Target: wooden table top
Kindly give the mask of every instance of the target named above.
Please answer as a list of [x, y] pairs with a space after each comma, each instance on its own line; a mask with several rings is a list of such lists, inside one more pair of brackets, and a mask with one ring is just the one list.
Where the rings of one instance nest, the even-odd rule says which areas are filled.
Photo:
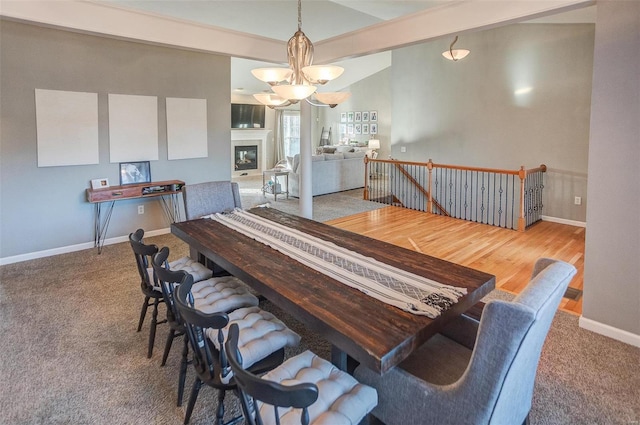
[[495, 276], [317, 222], [269, 208], [253, 208], [250, 212], [331, 242], [388, 264], [434, 280], [441, 283], [467, 288], [468, 293], [451, 308], [435, 319], [412, 314], [382, 302], [310, 268], [271, 248], [210, 219], [200, 219], [171, 224], [172, 233], [235, 276], [241, 279], [279, 307], [291, 314], [311, 329], [356, 360], [374, 370], [384, 373], [409, 356], [415, 349], [440, 330], [447, 323], [471, 307], [495, 287]]

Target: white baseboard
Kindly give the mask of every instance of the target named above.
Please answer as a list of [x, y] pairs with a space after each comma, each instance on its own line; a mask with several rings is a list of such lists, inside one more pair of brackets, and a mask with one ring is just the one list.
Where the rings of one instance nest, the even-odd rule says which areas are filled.
[[640, 335], [635, 334], [589, 319], [585, 318], [582, 315], [579, 319], [579, 326], [584, 329], [603, 335], [622, 342], [636, 347], [640, 347]]
[[[93, 241], [79, 244], [56, 248], [8, 257], [0, 258], [0, 266], [20, 262], [62, 254], [74, 252], [87, 249], [95, 248]], [[103, 245], [109, 245], [128, 241], [128, 235], [110, 238], [105, 240]], [[170, 228], [164, 228], [145, 232], [145, 237], [150, 237], [170, 233]]]
[[585, 227], [586, 229], [586, 222], [571, 220], [560, 218], [542, 215], [541, 217], [543, 221], [554, 222], [556, 223], [570, 225], [578, 227]]

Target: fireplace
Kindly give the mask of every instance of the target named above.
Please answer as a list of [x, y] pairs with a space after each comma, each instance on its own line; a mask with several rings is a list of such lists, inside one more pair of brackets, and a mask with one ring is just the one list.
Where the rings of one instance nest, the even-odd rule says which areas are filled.
[[[229, 154], [229, 159], [232, 177], [251, 176], [260, 176], [264, 170], [272, 166], [273, 158], [270, 154], [273, 141], [270, 135], [271, 130], [261, 129], [231, 129], [231, 148]], [[241, 154], [240, 152], [246, 152]]]
[[250, 170], [258, 170], [258, 145], [249, 145], [247, 146], [234, 146], [234, 163], [235, 171]]

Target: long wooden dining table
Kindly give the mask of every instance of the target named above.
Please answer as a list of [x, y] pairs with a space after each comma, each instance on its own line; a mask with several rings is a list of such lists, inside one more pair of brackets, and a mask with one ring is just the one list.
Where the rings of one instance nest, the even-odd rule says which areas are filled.
[[382, 374], [395, 366], [452, 320], [469, 309], [495, 287], [495, 276], [364, 236], [270, 208], [252, 208], [249, 212], [333, 243], [390, 265], [434, 280], [440, 283], [466, 288], [468, 293], [451, 307], [435, 319], [413, 314], [385, 303], [354, 289], [214, 220], [204, 218], [171, 224], [171, 232], [190, 246], [191, 252], [216, 263], [248, 285], [332, 344], [332, 362], [345, 371], [352, 359]]

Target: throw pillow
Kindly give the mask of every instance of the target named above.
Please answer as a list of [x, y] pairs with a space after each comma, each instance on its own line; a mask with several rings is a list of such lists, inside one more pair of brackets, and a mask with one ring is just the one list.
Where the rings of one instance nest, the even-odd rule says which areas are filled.
[[293, 173], [297, 173], [300, 159], [299, 158], [299, 154], [295, 154], [297, 155], [294, 155], [293, 162], [292, 171]]
[[336, 147], [328, 147], [326, 146], [322, 148], [322, 153], [330, 154], [334, 154], [336, 150]]

